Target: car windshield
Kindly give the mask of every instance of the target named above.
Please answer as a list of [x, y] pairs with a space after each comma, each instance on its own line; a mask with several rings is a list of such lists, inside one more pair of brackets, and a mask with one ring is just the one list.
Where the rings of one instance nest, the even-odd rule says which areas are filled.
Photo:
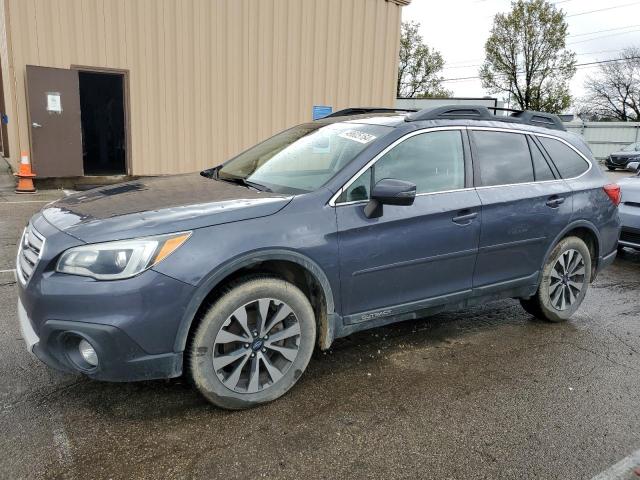
[[394, 128], [386, 126], [351, 123], [336, 123], [327, 125], [311, 123], [294, 127], [276, 135], [242, 153], [219, 168], [216, 177], [221, 180], [234, 181], [280, 193], [304, 193], [316, 190], [330, 179], [373, 141], [389, 133]]
[[622, 151], [640, 151], [640, 143], [633, 143], [629, 145], [628, 145], [623, 148], [622, 147]]

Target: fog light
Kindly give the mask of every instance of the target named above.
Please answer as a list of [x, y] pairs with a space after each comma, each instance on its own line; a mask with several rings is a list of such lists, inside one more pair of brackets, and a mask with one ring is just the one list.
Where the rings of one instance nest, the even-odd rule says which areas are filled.
[[81, 339], [78, 345], [79, 351], [83, 359], [90, 365], [96, 367], [98, 364], [98, 359], [96, 351], [90, 343], [84, 339]]

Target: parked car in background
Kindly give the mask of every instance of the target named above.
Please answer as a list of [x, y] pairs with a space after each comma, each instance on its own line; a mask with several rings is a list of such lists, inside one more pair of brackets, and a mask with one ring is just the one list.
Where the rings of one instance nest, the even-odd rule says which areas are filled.
[[605, 160], [605, 164], [608, 169], [612, 171], [618, 169], [626, 169], [629, 162], [640, 161], [640, 141], [626, 146], [619, 151], [610, 154]]
[[581, 137], [566, 131], [558, 116], [537, 112], [513, 111], [511, 116], [495, 116], [484, 106], [449, 106], [409, 113], [352, 109], [284, 131], [216, 167], [194, 174], [139, 180], [73, 195], [48, 205], [30, 220], [20, 244], [17, 261], [19, 323], [29, 349], [49, 366], [101, 380], [126, 381], [173, 377], [186, 374], [211, 403], [230, 409], [246, 408], [276, 399], [289, 390], [303, 374], [315, 347], [327, 350], [334, 339], [374, 327], [503, 298], [518, 298], [527, 312], [552, 322], [566, 321], [579, 307], [595, 275], [614, 260], [620, 231], [618, 213], [619, 187], [608, 183]]
[[620, 180], [618, 183], [621, 189], [621, 203], [619, 209], [622, 229], [619, 244], [621, 248], [628, 247], [636, 249], [640, 249], [640, 170], [637, 175]]

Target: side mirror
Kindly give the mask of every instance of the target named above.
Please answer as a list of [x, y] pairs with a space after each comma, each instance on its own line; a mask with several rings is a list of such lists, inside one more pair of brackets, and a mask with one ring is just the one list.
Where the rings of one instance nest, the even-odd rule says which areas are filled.
[[364, 211], [366, 218], [374, 218], [382, 216], [383, 204], [391, 205], [408, 206], [413, 204], [416, 196], [416, 185], [410, 182], [394, 179], [383, 179], [376, 183], [372, 190], [369, 203], [366, 206]]

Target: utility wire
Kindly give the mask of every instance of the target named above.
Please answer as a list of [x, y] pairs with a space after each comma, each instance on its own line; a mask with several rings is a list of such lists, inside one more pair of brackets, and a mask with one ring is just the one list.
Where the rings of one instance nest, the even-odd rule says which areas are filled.
[[[640, 59], [637, 55], [636, 57], [632, 57], [621, 59], [611, 59], [602, 61], [590, 62], [583, 63], [574, 65], [577, 67], [581, 67], [592, 66], [609, 63], [623, 61], [627, 60]], [[459, 81], [464, 80], [479, 79], [479, 76], [470, 76], [468, 77], [462, 77], [446, 79], [443, 79], [442, 82]], [[518, 74], [524, 73], [523, 71], [519, 71]]]
[[567, 45], [572, 45], [580, 43], [583, 43], [609, 37], [622, 35], [626, 34], [633, 33], [640, 31], [640, 29], [637, 29], [628, 31], [624, 32], [620, 32], [606, 35], [603, 35], [583, 40], [581, 40], [573, 42], [568, 42]]
[[[615, 31], [629, 28], [640, 27], [640, 24], [636, 24], [623, 27], [619, 27], [602, 30], [568, 35], [566, 38], [586, 36], [595, 34]], [[611, 36], [621, 35], [629, 33], [634, 33], [640, 30], [640, 29], [636, 29], [625, 32], [621, 32], [609, 35], [604, 35], [592, 38], [569, 43], [567, 45], [586, 42]], [[638, 4], [640, 4], [640, 2], [633, 2], [633, 3], [611, 7], [603, 9], [595, 10], [588, 12], [582, 12], [578, 14], [568, 15], [571, 16], [576, 16], [584, 14], [613, 9]], [[450, 63], [449, 65], [456, 65], [463, 63], [476, 61], [480, 61], [483, 59], [471, 59], [469, 60], [464, 60]], [[481, 65], [465, 65], [457, 67], [449, 66], [444, 69], [461, 68], [480, 66]], [[553, 4], [563, 3], [574, 0], [562, 0]], [[583, 54], [577, 54], [580, 55], [586, 55], [587, 53]], [[596, 53], [604, 53], [602, 52], [593, 52]]]
[[[589, 11], [580, 12], [568, 15], [565, 17], [572, 17], [585, 15], [599, 12], [622, 8], [635, 5], [640, 3], [639, 1], [629, 3], [600, 9], [597, 9]], [[562, 0], [564, 1], [555, 2], [554, 5], [561, 4], [559, 3], [564, 3], [572, 0]], [[486, 18], [492, 18], [496, 15], [503, 12], [496, 12], [498, 13], [487, 16]]]
[[623, 27], [620, 27], [609, 29], [583, 33], [568, 35], [568, 37], [577, 37], [590, 35], [600, 33], [615, 31], [630, 28], [640, 27], [640, 23], [636, 25], [632, 25]]
[[[594, 55], [604, 53], [610, 53], [614, 52], [618, 53], [624, 51], [620, 49], [613, 49], [611, 50], [607, 50], [592, 52], [577, 53], [576, 55], [579, 56], [590, 55]], [[484, 64], [468, 64], [470, 65], [454, 66], [449, 67], [447, 66], [443, 67], [443, 70], [451, 69], [470, 68], [476, 67], [480, 67]], [[478, 61], [480, 60], [482, 59], [478, 59]]]
[[[602, 35], [600, 36], [574, 42], [566, 43], [569, 45], [586, 42], [607, 37], [621, 35], [629, 33], [634, 33], [640, 30], [640, 29], [636, 29], [625, 32], [621, 32], [607, 35]], [[614, 28], [616, 29], [603, 30], [572, 35], [567, 35], [570, 37], [584, 36], [599, 33], [603, 33], [609, 31], [613, 31], [622, 29], [627, 28], [640, 27], [640, 24], [636, 25], [632, 25], [624, 27]], [[478, 58], [474, 59], [470, 59], [453, 62], [449, 63], [450, 66], [444, 68], [455, 68], [451, 66], [469, 62], [480, 61], [483, 59]], [[470, 66], [479, 66], [477, 65], [464, 65], [464, 67]], [[463, 66], [459, 67], [454, 67], [457, 68], [462, 68]], [[596, 53], [603, 53], [601, 52], [593, 52]], [[583, 55], [582, 53], [577, 55]]]
[[572, 17], [585, 15], [589, 14], [594, 13], [611, 10], [635, 5], [640, 4], [640, 2], [636, 1], [637, 2], [633, 2], [621, 5], [614, 6], [605, 8], [588, 11], [567, 15], [567, 18]]
[[[441, 81], [443, 82], [450, 82], [465, 81], [477, 79], [481, 79], [480, 78], [479, 76], [472, 76], [468, 77], [462, 77], [451, 79], [445, 79]], [[580, 71], [588, 69], [594, 68], [598, 65], [589, 65], [587, 66], [581, 66], [576, 68], [576, 70], [580, 70]], [[516, 74], [520, 75], [524, 74], [524, 72], [519, 72]]]

